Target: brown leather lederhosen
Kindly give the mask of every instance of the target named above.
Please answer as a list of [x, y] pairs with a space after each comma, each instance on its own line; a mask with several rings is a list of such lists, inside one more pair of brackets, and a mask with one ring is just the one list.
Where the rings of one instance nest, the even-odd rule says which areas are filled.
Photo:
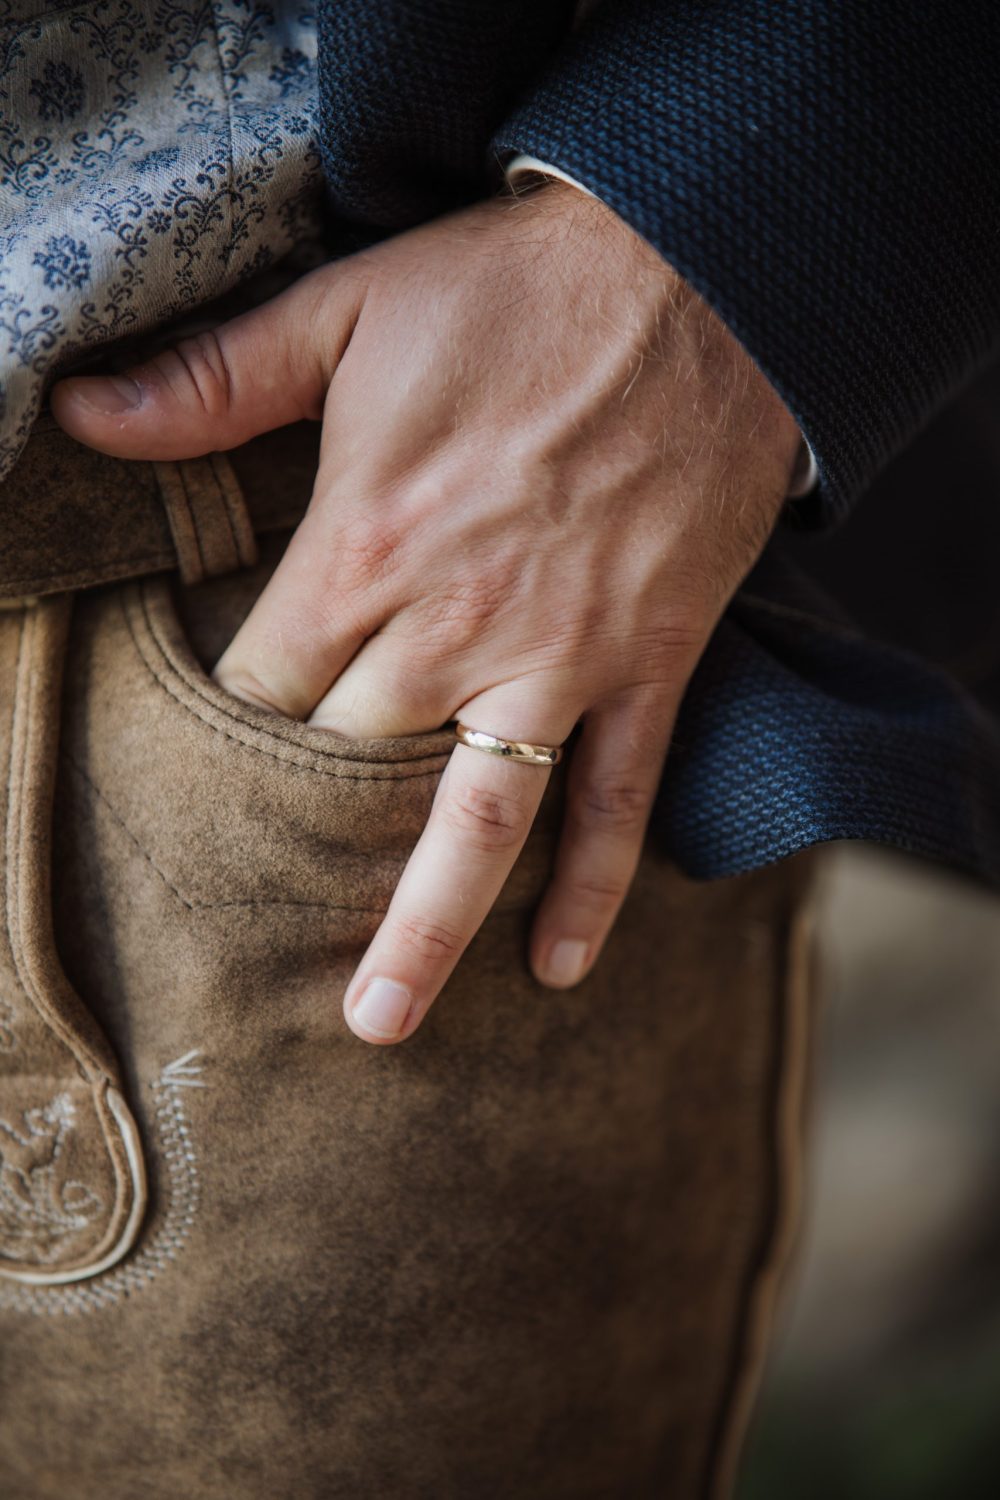
[[325, 1500], [329, 1497], [693, 1497], [727, 1493], [793, 1216], [807, 1016], [806, 866], [800, 861], [708, 886], [684, 880], [652, 839], [607, 951], [579, 989], [548, 992], [531, 978], [524, 957], [530, 917], [552, 865], [565, 767], [554, 772], [536, 828], [498, 904], [419, 1034], [400, 1048], [368, 1049], [344, 1028], [339, 1000], [422, 826], [454, 738], [447, 729], [404, 739], [348, 742], [250, 707], [217, 688], [207, 671], [257, 595], [309, 498], [316, 431], [293, 427], [230, 454], [178, 464], [123, 463], [82, 449], [44, 420], [0, 496], [0, 838], [4, 892], [0, 952], [0, 1492], [14, 1500]]

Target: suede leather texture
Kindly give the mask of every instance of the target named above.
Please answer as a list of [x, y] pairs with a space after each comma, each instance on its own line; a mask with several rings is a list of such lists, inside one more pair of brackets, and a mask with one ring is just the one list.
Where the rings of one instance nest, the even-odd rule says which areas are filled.
[[[593, 974], [572, 992], [547, 991], [530, 976], [525, 956], [531, 914], [551, 869], [565, 786], [565, 762], [552, 775], [538, 822], [500, 900], [417, 1036], [397, 1048], [368, 1048], [345, 1029], [340, 1000], [422, 827], [454, 738], [448, 729], [398, 740], [346, 741], [237, 702], [206, 673], [261, 589], [285, 541], [266, 538], [257, 567], [189, 587], [162, 577], [77, 594], [66, 638], [62, 702], [49, 701], [55, 809], [33, 845], [41, 892], [52, 852], [52, 919], [37, 940], [76, 992], [75, 1034], [96, 1037], [139, 1125], [150, 1196], [139, 1239], [116, 1267], [61, 1287], [0, 1282], [0, 1492], [11, 1500], [336, 1500], [373, 1495], [433, 1500], [497, 1497], [693, 1497], [716, 1493], [739, 1386], [754, 1374], [754, 1289], [771, 1270], [786, 1193], [779, 1103], [790, 1066], [787, 1017], [807, 999], [789, 950], [809, 882], [801, 861], [703, 886], [680, 876], [651, 836], [620, 920]], [[63, 600], [0, 616], [0, 657], [19, 613], [69, 608]]]
[[175, 463], [127, 462], [87, 449], [70, 439], [46, 413], [35, 425], [19, 464], [4, 482], [0, 507], [0, 607], [28, 596], [42, 596], [176, 569], [191, 583], [250, 564], [256, 559], [254, 536], [298, 523], [308, 502], [318, 454], [319, 423], [298, 423], [244, 444], [234, 453]]
[[117, 1064], [104, 1036], [69, 985], [59, 963], [53, 936], [49, 880], [49, 850], [61, 675], [70, 613], [69, 600], [54, 599], [0, 614], [0, 870], [4, 897], [0, 936], [0, 1272], [42, 1280], [100, 1265], [134, 1234], [144, 1194], [134, 1123], [121, 1100]]

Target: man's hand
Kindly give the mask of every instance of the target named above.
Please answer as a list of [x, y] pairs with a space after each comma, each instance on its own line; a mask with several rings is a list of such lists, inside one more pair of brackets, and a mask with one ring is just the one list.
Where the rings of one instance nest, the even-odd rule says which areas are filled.
[[[746, 354], [690, 288], [609, 209], [558, 182], [525, 199], [489, 201], [310, 274], [267, 305], [117, 378], [69, 378], [54, 389], [53, 408], [64, 429], [88, 445], [128, 458], [175, 459], [232, 447], [263, 431], [305, 417], [323, 418], [321, 461], [311, 505], [274, 576], [214, 672], [231, 693], [346, 736], [376, 737], [428, 731], [456, 718], [496, 736], [557, 746], [583, 721], [569, 769], [567, 812], [553, 879], [535, 919], [529, 961], [539, 980], [558, 987], [575, 984], [594, 963], [632, 880], [680, 698], [724, 606], [762, 549], [785, 496], [799, 436], [793, 420]], [[349, 1026], [368, 1042], [400, 1041], [414, 1032], [495, 900], [529, 832], [550, 772], [455, 745], [427, 825], [344, 999]]]

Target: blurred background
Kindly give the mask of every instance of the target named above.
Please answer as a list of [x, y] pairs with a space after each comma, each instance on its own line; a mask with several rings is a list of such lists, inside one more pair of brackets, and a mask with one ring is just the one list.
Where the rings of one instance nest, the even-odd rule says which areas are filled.
[[[818, 1026], [806, 1200], [797, 1265], [788, 1284], [737, 1495], [740, 1500], [990, 1500], [1000, 1497], [1000, 895], [946, 870], [876, 848], [842, 845], [828, 854], [820, 921], [824, 997]], [[1000, 721], [1000, 365], [993, 365], [891, 466], [845, 524], [833, 533], [795, 542], [796, 560], [874, 636], [917, 651], [942, 667]]]
[[841, 846], [830, 853], [821, 896], [820, 932], [825, 994], [818, 1023], [807, 1194], [798, 1261], [788, 1284], [737, 1496], [744, 1500], [993, 1500], [1000, 1494], [1000, 897], [925, 864], [862, 846]]

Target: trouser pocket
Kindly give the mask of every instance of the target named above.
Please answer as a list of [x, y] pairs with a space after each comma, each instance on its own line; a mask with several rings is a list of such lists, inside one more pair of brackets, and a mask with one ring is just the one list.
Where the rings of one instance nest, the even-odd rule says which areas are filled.
[[[26, 1500], [228, 1499], [507, 1496], [701, 1496], [747, 1346], [751, 1297], [775, 1234], [775, 1210], [785, 1192], [776, 1131], [788, 1056], [789, 940], [802, 885], [793, 866], [702, 887], [682, 879], [652, 842], [598, 966], [574, 991], [545, 991], [524, 959], [532, 913], [553, 861], [565, 767], [554, 772], [539, 823], [495, 908], [415, 1037], [395, 1048], [369, 1048], [345, 1028], [340, 1001], [423, 825], [454, 739], [449, 733], [349, 743], [237, 702], [209, 681], [162, 584], [115, 589], [80, 602], [69, 656], [57, 806], [56, 935], [68, 974], [116, 1049], [149, 1158], [150, 1209], [131, 1255], [80, 1286], [24, 1288], [3, 1299], [4, 1407], [13, 1442], [0, 1456], [0, 1482]], [[31, 1435], [45, 1423], [61, 1437], [42, 1467]], [[201, 585], [220, 606], [229, 583]]]

